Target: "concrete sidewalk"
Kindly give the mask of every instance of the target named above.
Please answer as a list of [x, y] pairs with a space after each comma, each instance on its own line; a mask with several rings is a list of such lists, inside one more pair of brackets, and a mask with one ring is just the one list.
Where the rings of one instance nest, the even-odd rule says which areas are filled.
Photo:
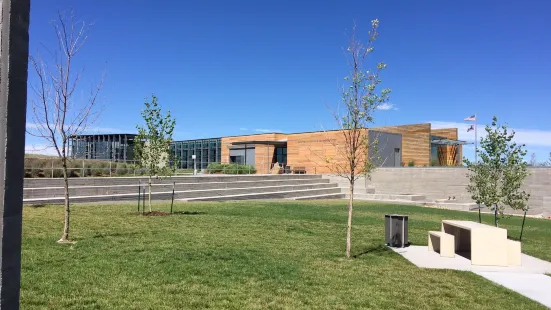
[[471, 265], [470, 260], [457, 254], [454, 258], [449, 258], [441, 257], [438, 253], [429, 251], [427, 246], [410, 246], [405, 248], [391, 248], [392, 250], [401, 255], [416, 266], [423, 268], [446, 269], [470, 271], [487, 279], [512, 290], [544, 305], [551, 308], [551, 278], [543, 273], [551, 274], [551, 263], [522, 253], [522, 266], [499, 267], [497, 266], [481, 266]]
[[551, 308], [551, 277], [543, 274], [519, 273], [493, 272], [474, 272], [477, 274], [485, 278], [505, 287], [521, 294], [550, 308]]

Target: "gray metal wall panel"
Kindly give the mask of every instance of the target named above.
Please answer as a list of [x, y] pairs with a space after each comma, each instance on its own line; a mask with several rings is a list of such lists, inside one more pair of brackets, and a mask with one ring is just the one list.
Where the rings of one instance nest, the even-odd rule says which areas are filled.
[[402, 137], [400, 134], [388, 133], [371, 130], [368, 132], [369, 148], [369, 156], [375, 163], [379, 167], [399, 167], [402, 160]]

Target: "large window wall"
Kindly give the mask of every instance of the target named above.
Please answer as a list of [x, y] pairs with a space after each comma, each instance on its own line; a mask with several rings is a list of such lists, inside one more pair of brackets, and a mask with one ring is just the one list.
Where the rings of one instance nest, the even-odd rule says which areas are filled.
[[83, 135], [73, 136], [69, 138], [69, 146], [70, 156], [74, 158], [91, 159], [118, 161], [130, 161], [134, 159], [134, 154], [133, 150], [134, 144], [134, 139], [136, 135], [132, 134], [107, 134], [103, 135]]
[[221, 139], [206, 139], [194, 140], [176, 141], [171, 144], [171, 151], [172, 157], [175, 162], [178, 169], [194, 169], [194, 161], [191, 155], [196, 155], [196, 159], [197, 169], [206, 169], [209, 163], [221, 162]]

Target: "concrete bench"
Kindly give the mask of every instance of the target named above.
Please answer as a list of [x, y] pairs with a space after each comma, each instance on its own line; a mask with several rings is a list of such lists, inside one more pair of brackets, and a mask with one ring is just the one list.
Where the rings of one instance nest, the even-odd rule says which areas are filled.
[[522, 265], [521, 260], [521, 244], [519, 241], [511, 240], [507, 240], [507, 262], [509, 266], [518, 266]]
[[455, 239], [455, 252], [460, 255], [465, 254], [470, 258], [472, 265], [491, 266], [508, 266], [508, 255], [507, 230], [493, 226], [471, 221], [449, 220], [442, 220], [441, 231], [453, 235]]
[[455, 239], [453, 235], [444, 232], [438, 231], [428, 231], [428, 251], [439, 252], [441, 257], [448, 257], [452, 258], [455, 257]]

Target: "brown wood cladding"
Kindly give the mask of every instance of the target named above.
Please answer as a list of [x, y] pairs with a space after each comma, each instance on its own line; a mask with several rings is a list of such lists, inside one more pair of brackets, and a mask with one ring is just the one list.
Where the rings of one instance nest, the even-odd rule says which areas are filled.
[[331, 167], [336, 162], [342, 163], [344, 159], [342, 149], [345, 139], [342, 131], [328, 131], [322, 132], [303, 133], [288, 135], [287, 146], [287, 155], [288, 163], [292, 169], [295, 167], [303, 167], [309, 173], [334, 173], [335, 171]]
[[458, 138], [458, 129], [456, 128], [445, 128], [441, 129], [431, 129], [432, 135], [435, 136], [442, 137], [453, 140], [457, 140]]
[[[229, 147], [232, 142], [257, 141], [287, 141], [287, 163], [292, 169], [298, 167], [303, 168], [309, 173], [329, 173], [334, 172], [329, 167], [328, 160], [334, 162], [343, 160], [342, 149], [345, 139], [342, 131], [332, 131], [289, 134], [263, 134], [243, 136], [227, 137], [222, 138], [222, 162], [229, 162]], [[416, 166], [429, 166], [431, 151], [430, 139], [431, 133], [431, 124], [418, 124], [398, 126], [389, 126], [373, 128], [373, 130], [384, 132], [402, 134], [402, 162], [405, 166], [412, 160]], [[268, 173], [274, 158], [274, 146], [256, 145], [255, 158], [255, 163], [258, 173]], [[451, 139], [457, 139], [458, 133], [456, 128], [449, 129], [434, 129], [431, 134]], [[459, 156], [461, 156], [461, 147], [459, 147]]]
[[428, 122], [427, 124], [418, 124], [398, 126], [388, 126], [376, 128], [373, 128], [373, 130], [384, 132], [394, 133], [402, 135], [402, 164], [407, 166], [409, 162], [413, 161], [415, 166], [428, 166], [430, 163], [430, 154], [431, 148], [430, 144], [431, 126]]
[[[458, 129], [456, 128], [445, 128], [441, 129], [432, 129], [431, 132], [433, 136], [443, 137], [444, 138], [454, 140], [458, 140]], [[446, 159], [445, 163], [448, 165], [456, 165], [456, 162], [454, 162], [451, 154], [453, 154], [450, 147], [449, 147], [447, 148], [446, 149]], [[457, 158], [463, 158], [462, 151], [462, 146], [458, 144], [456, 152], [457, 152], [456, 157]]]
[[[230, 153], [229, 146], [234, 142], [259, 141], [276, 141], [285, 140], [287, 135], [276, 133], [269, 133], [267, 134], [259, 134], [243, 136], [237, 136], [221, 138], [221, 162], [225, 163], [229, 163], [229, 157]], [[266, 145], [255, 145], [255, 166], [257, 170], [257, 173], [268, 173], [273, 159], [274, 147]]]

